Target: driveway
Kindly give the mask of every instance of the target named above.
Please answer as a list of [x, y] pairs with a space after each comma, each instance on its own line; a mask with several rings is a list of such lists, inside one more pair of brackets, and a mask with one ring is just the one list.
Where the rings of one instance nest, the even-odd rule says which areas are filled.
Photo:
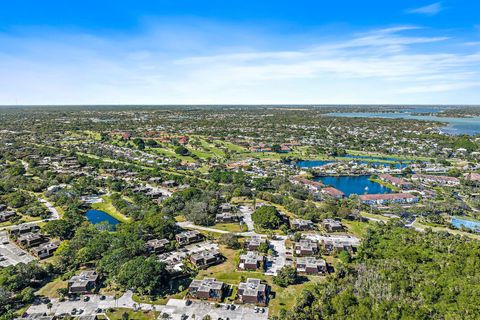
[[254, 230], [254, 224], [252, 219], [251, 216], [253, 212], [250, 206], [241, 206], [240, 205], [239, 210], [243, 216], [243, 220], [244, 222], [247, 226], [249, 232], [253, 232]]
[[267, 257], [266, 270], [265, 275], [277, 275], [278, 270], [279, 270], [285, 266], [287, 262], [286, 257], [286, 249], [285, 242], [287, 238], [286, 236], [277, 236], [277, 240], [269, 240], [271, 248], [275, 251], [275, 256], [271, 256]]

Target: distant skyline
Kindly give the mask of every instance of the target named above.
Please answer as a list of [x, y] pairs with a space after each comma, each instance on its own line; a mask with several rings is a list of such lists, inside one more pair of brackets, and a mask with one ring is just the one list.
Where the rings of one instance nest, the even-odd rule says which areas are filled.
[[0, 105], [97, 104], [426, 104], [480, 104], [480, 2], [463, 0], [427, 1], [400, 0], [384, 1], [249, 1], [152, 0], [112, 1], [24, 1], [2, 1], [0, 8]]

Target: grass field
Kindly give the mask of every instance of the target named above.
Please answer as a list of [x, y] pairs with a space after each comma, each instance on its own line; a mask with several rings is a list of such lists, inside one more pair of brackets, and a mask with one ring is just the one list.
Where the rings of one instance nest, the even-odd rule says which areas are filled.
[[107, 213], [116, 219], [122, 222], [128, 222], [132, 219], [128, 217], [127, 217], [118, 211], [113, 205], [109, 196], [102, 196], [103, 202], [95, 203], [91, 205], [92, 208], [97, 210], [101, 210]]
[[45, 296], [51, 298], [59, 298], [60, 296], [57, 292], [57, 290], [63, 288], [67, 288], [67, 281], [64, 281], [59, 278], [56, 279], [48, 283], [37, 291], [36, 294], [38, 295]]
[[211, 227], [213, 228], [226, 231], [233, 232], [231, 233], [243, 232], [247, 231], [246, 227], [242, 227], [239, 223], [218, 223]]
[[[134, 311], [131, 309], [119, 308], [115, 308], [112, 312], [108, 311], [107, 315], [110, 320], [123, 320], [127, 319], [144, 320], [153, 320], [158, 318], [160, 314], [159, 312], [145, 311]], [[129, 316], [128, 317], [123, 315], [125, 314]]]
[[343, 220], [342, 223], [343, 224], [347, 227], [349, 232], [360, 238], [364, 237], [369, 227], [369, 223], [367, 222], [353, 221]]

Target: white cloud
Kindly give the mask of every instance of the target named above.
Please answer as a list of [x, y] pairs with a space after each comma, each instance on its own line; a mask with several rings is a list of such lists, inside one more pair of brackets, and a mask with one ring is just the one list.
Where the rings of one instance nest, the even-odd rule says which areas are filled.
[[[5, 37], [0, 39], [0, 104], [18, 103], [23, 104], [157, 104], [286, 103], [479, 103], [480, 54], [475, 47], [463, 47], [466, 51], [449, 52], [451, 39], [443, 36], [425, 36], [422, 29], [412, 26], [401, 26], [354, 34], [342, 41], [334, 40], [308, 43], [303, 47], [275, 45], [275, 49], [265, 50], [250, 48], [246, 46], [215, 43], [198, 29], [195, 35], [202, 35], [194, 41], [182, 35], [181, 46], [170, 37], [159, 36], [157, 31], [139, 35], [106, 39], [84, 35], [65, 35], [46, 39], [37, 36], [32, 39]], [[434, 43], [436, 50], [427, 48]], [[161, 34], [168, 34], [168, 30], [163, 30]], [[251, 36], [260, 38], [259, 33]]]
[[443, 7], [441, 2], [438, 2], [417, 8], [407, 10], [407, 13], [414, 14], [421, 14], [431, 16], [435, 15], [439, 13], [443, 10]]

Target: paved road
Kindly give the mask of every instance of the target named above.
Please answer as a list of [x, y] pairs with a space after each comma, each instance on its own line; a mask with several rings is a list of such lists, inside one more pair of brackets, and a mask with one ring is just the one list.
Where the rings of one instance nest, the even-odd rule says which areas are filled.
[[206, 231], [211, 232], [226, 234], [230, 232], [213, 228], [196, 225], [189, 221], [184, 221], [186, 222], [177, 222], [177, 225], [183, 228], [189, 228]]
[[[23, 225], [32, 225], [37, 224], [42, 222], [46, 222], [52, 220], [56, 220], [60, 219], [60, 216], [57, 210], [51, 203], [44, 199], [40, 198], [38, 198], [39, 201], [44, 204], [51, 213], [51, 217], [47, 219], [33, 221], [31, 222], [27, 222], [20, 225]], [[6, 230], [10, 229], [19, 225], [10, 225], [12, 226], [1, 227], [0, 230]]]

